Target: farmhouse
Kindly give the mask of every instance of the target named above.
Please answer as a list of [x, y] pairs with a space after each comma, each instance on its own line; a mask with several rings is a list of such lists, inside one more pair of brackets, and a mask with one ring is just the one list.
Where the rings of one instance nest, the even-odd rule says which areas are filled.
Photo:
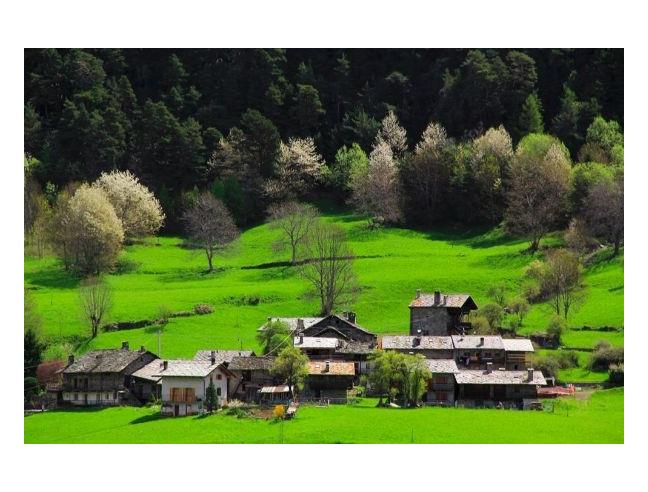
[[470, 324], [464, 321], [466, 316], [471, 310], [476, 310], [477, 306], [469, 294], [442, 294], [439, 290], [432, 293], [423, 293], [417, 289], [416, 295], [409, 305], [410, 313], [410, 335], [432, 335], [441, 336], [460, 333], [470, 328]]
[[453, 359], [431, 359], [426, 361], [430, 372], [432, 376], [428, 382], [427, 391], [423, 397], [424, 401], [430, 404], [438, 404], [442, 405], [453, 404], [455, 400], [455, 376], [459, 371], [458, 367]]
[[355, 376], [355, 367], [353, 362], [333, 361], [310, 361], [308, 365], [308, 375], [305, 382], [304, 392], [304, 396], [308, 397], [319, 398], [334, 400], [346, 400], [346, 394], [347, 390], [352, 388]]
[[176, 416], [197, 414], [203, 410], [208, 387], [212, 382], [215, 387], [219, 406], [227, 403], [229, 382], [234, 376], [222, 363], [218, 363], [215, 357], [208, 360], [164, 360], [161, 369], [157, 375], [161, 384], [162, 414]]
[[62, 383], [60, 391], [60, 401], [65, 404], [86, 406], [91, 405], [97, 405], [106, 406], [127, 403], [142, 403], [136, 395], [130, 391], [132, 374], [157, 358], [157, 356], [141, 347], [139, 351], [130, 351], [128, 342], [123, 342], [121, 349], [106, 349], [90, 351], [76, 360], [74, 356], [70, 355], [66, 367], [61, 370], [62, 378]]
[[233, 376], [230, 386], [230, 398], [234, 398], [247, 401], [258, 401], [259, 397], [259, 390], [266, 386], [276, 386], [282, 383], [271, 371], [273, 365], [276, 358], [271, 356], [239, 356], [233, 358], [227, 368], [232, 372]]
[[485, 370], [460, 370], [455, 375], [458, 388], [458, 402], [467, 406], [476, 405], [488, 405], [493, 403], [513, 400], [520, 402], [526, 399], [537, 399], [537, 387], [547, 385], [541, 372], [530, 368], [524, 371], [508, 371], [503, 369], [495, 370], [490, 366]]

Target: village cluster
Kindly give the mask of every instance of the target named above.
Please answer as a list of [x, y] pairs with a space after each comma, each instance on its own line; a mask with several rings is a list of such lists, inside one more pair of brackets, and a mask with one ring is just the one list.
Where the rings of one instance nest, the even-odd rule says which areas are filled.
[[[268, 318], [268, 321], [282, 321], [289, 326], [294, 347], [303, 351], [308, 357], [308, 376], [298, 398], [343, 402], [361, 376], [371, 371], [371, 355], [376, 349], [423, 355], [432, 375], [422, 401], [429, 405], [532, 407], [538, 395], [538, 389], [547, 384], [542, 372], [529, 367], [528, 355], [535, 350], [529, 339], [470, 334], [470, 324], [465, 321], [467, 313], [478, 308], [472, 298], [466, 294], [417, 293], [410, 304], [410, 335], [385, 336], [379, 337], [359, 325], [354, 312], [315, 318]], [[60, 405], [141, 405], [154, 398], [161, 400], [161, 413], [175, 416], [195, 414], [204, 412], [207, 389], [211, 382], [215, 386], [219, 406], [234, 400], [264, 404], [289, 401], [292, 397], [289, 387], [271, 372], [275, 356], [257, 356], [253, 351], [208, 349], [198, 351], [191, 360], [163, 360], [143, 347], [131, 351], [128, 342], [123, 342], [121, 348], [91, 351], [78, 358], [70, 356], [66, 366], [59, 371], [60, 377], [57, 384], [48, 388]]]

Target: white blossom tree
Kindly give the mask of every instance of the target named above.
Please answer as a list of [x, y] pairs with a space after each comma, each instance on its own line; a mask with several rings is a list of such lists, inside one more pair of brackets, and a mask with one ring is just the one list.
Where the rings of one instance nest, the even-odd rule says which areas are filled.
[[123, 226], [126, 238], [131, 239], [154, 234], [161, 228], [165, 217], [159, 202], [150, 190], [139, 182], [138, 178], [129, 171], [115, 171], [108, 173], [103, 173], [93, 185], [103, 191], [112, 205]]
[[394, 157], [397, 159], [401, 159], [407, 150], [407, 135], [406, 131], [399, 123], [397, 116], [390, 110], [381, 123], [381, 127], [376, 137], [375, 145], [384, 142], [390, 147]]
[[401, 188], [397, 169], [390, 146], [385, 141], [379, 140], [370, 154], [369, 163], [366, 172], [353, 177], [352, 184], [352, 201], [359, 212], [370, 215], [372, 224], [379, 224], [385, 222], [397, 222], [402, 219], [401, 200]]
[[311, 137], [306, 138], [291, 138], [287, 144], [281, 143], [275, 169], [275, 178], [266, 182], [266, 193], [275, 200], [299, 198], [311, 189], [321, 179], [324, 174], [326, 167], [323, 157], [317, 152], [314, 141]]

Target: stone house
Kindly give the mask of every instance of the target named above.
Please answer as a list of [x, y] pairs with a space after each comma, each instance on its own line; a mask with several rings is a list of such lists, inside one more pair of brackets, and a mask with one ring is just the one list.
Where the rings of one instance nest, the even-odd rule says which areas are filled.
[[416, 295], [409, 305], [410, 313], [410, 335], [424, 335], [443, 336], [461, 332], [470, 328], [470, 324], [466, 322], [465, 318], [471, 310], [476, 310], [477, 306], [469, 294], [443, 294], [438, 291], [431, 293], [423, 293], [417, 289]]
[[161, 369], [155, 376], [160, 380], [162, 405], [161, 412], [164, 415], [181, 416], [201, 413], [206, 409], [205, 402], [208, 387], [212, 382], [215, 387], [219, 406], [225, 405], [228, 401], [229, 381], [235, 376], [222, 363], [218, 363], [215, 359], [209, 360], [164, 360]]
[[230, 386], [229, 394], [231, 399], [237, 399], [247, 401], [258, 401], [260, 396], [259, 391], [266, 386], [277, 386], [283, 383], [278, 377], [272, 374], [271, 370], [276, 357], [272, 356], [239, 356], [233, 358], [228, 365], [228, 369], [232, 372], [233, 376]]
[[541, 371], [537, 371], [531, 368], [521, 371], [513, 371], [502, 369], [494, 369], [489, 365], [486, 370], [460, 370], [454, 375], [457, 385], [457, 399], [460, 404], [482, 406], [495, 405], [501, 402], [511, 402], [522, 403], [528, 399], [535, 399], [538, 395], [538, 386], [546, 386], [546, 381]]
[[137, 351], [131, 351], [127, 342], [123, 342], [121, 349], [111, 349], [93, 350], [78, 358], [71, 355], [65, 368], [61, 370], [62, 378], [59, 400], [64, 404], [82, 406], [112, 406], [127, 403], [143, 403], [130, 391], [131, 375], [158, 357], [142, 347]]
[[455, 376], [459, 371], [454, 359], [430, 359], [426, 361], [429, 370], [432, 376], [428, 382], [427, 390], [422, 399], [429, 404], [453, 405], [455, 400], [455, 391], [456, 385]]
[[529, 360], [528, 355], [534, 353], [534, 348], [531, 340], [524, 338], [516, 338], [512, 339], [502, 339], [505, 352], [505, 368], [508, 370], [519, 370], [526, 369], [530, 361]]
[[321, 360], [309, 361], [308, 368], [308, 375], [305, 381], [303, 395], [306, 398], [313, 398], [335, 400], [342, 400], [346, 401], [347, 391], [352, 388], [355, 377], [355, 367], [353, 362]]
[[455, 351], [455, 358], [460, 369], [485, 369], [488, 362], [492, 363], [497, 368], [504, 367], [506, 358], [504, 345], [501, 336], [461, 335], [453, 335], [452, 340]]
[[384, 350], [394, 350], [402, 353], [415, 354], [420, 354], [429, 359], [454, 359], [454, 347], [452, 337], [448, 336], [417, 336], [399, 335], [397, 336], [383, 336], [380, 341], [379, 345]]

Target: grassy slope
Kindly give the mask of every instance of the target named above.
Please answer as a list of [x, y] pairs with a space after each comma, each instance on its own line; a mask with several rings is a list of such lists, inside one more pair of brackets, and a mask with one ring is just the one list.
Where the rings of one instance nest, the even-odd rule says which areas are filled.
[[[240, 267], [258, 265], [283, 259], [271, 256], [270, 245], [276, 233], [262, 225], [245, 231], [235, 251], [215, 261], [220, 271], [205, 275], [205, 260], [202, 253], [183, 249], [178, 238], [162, 238], [147, 245], [129, 246], [123, 255], [123, 262], [131, 266], [122, 273], [110, 275], [108, 279], [114, 289], [115, 304], [111, 318], [119, 321], [152, 318], [160, 305], [176, 310], [185, 310], [200, 302], [214, 304], [216, 311], [208, 316], [173, 319], [164, 331], [162, 353], [166, 357], [192, 356], [195, 350], [208, 347], [229, 348], [258, 348], [254, 338], [255, 330], [270, 315], [298, 316], [313, 315], [317, 310], [317, 301], [306, 296], [307, 286], [290, 267], [244, 269]], [[347, 228], [352, 248], [358, 257], [355, 266], [363, 291], [353, 308], [357, 312], [359, 323], [378, 333], [395, 333], [408, 331], [408, 305], [416, 289], [471, 293], [479, 305], [488, 302], [485, 292], [495, 282], [505, 282], [513, 295], [517, 292], [521, 271], [534, 257], [520, 254], [526, 245], [524, 241], [503, 238], [494, 231], [485, 233], [421, 232], [404, 229], [367, 230], [363, 220], [339, 214], [326, 217]], [[44, 320], [44, 335], [55, 338], [88, 332], [78, 314], [77, 281], [63, 272], [54, 259], [26, 258], [25, 263], [25, 282], [33, 289]], [[571, 326], [623, 326], [623, 257], [597, 265], [586, 272], [588, 298], [570, 321]], [[122, 339], [128, 339], [132, 346], [143, 344], [155, 350], [157, 346], [155, 331], [151, 327], [123, 332], [102, 334], [88, 345], [96, 347], [116, 346]], [[598, 339], [607, 339], [616, 344], [623, 345], [623, 333], [570, 332], [564, 337], [567, 345], [579, 347], [592, 346]], [[543, 330], [552, 312], [547, 305], [534, 306], [525, 323], [524, 332]], [[262, 300], [257, 306], [239, 305], [231, 300], [243, 296], [259, 296]]]
[[[554, 412], [533, 412], [429, 408], [410, 410], [375, 408], [375, 400], [364, 400], [358, 406], [304, 407], [300, 409], [295, 420], [285, 422], [283, 432], [285, 443], [573, 443], [623, 443], [623, 388], [597, 392], [587, 401], [577, 401], [571, 398], [563, 399]], [[124, 407], [99, 410], [55, 411], [25, 417], [25, 443], [280, 443], [281, 425], [268, 421], [219, 415], [205, 417], [161, 418], [155, 408], [135, 408]]]

